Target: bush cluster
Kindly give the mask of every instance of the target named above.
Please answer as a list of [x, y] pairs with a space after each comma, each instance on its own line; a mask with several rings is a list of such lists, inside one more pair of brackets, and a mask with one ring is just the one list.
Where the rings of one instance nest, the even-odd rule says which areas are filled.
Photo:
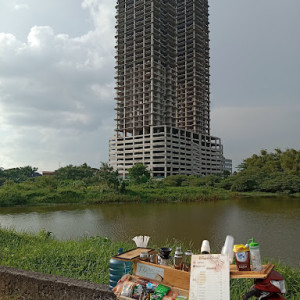
[[262, 150], [260, 155], [255, 155], [245, 160], [239, 167], [239, 171], [232, 175], [227, 173], [204, 176], [192, 175], [173, 175], [161, 180], [154, 180], [150, 178], [150, 173], [144, 165], [138, 164], [129, 170], [129, 179], [123, 182], [118, 173], [106, 163], [102, 163], [100, 169], [94, 169], [85, 164], [78, 166], [71, 165], [58, 169], [53, 176], [35, 176], [36, 168], [28, 167], [6, 170], [0, 169], [0, 206], [7, 206], [49, 203], [80, 203], [129, 202], [149, 202], [196, 201], [222, 199], [234, 196], [231, 192], [254, 192], [285, 193], [289, 194], [300, 193], [300, 152], [290, 148], [284, 152], [277, 149], [272, 153]]
[[255, 191], [275, 193], [279, 192], [282, 193], [287, 193], [291, 194], [300, 192], [300, 151], [292, 149], [288, 149], [284, 152], [276, 148], [274, 152], [269, 153], [265, 150], [262, 150], [260, 155], [253, 155], [252, 157], [245, 159], [243, 163], [239, 167], [239, 171], [234, 175], [227, 178], [220, 182], [219, 187], [239, 192], [250, 192]]

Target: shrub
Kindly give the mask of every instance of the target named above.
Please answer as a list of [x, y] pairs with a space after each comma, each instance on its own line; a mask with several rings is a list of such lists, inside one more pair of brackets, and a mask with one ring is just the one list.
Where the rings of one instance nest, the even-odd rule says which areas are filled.
[[233, 183], [231, 189], [233, 191], [242, 192], [246, 192], [253, 191], [257, 190], [259, 186], [257, 181], [255, 178], [246, 176], [240, 176], [236, 178], [236, 179]]
[[186, 175], [174, 175], [166, 177], [163, 181], [164, 185], [169, 186], [177, 187], [182, 185], [182, 183], [188, 179], [188, 176]]
[[300, 192], [300, 180], [299, 176], [295, 175], [290, 175], [282, 173], [280, 173], [262, 182], [261, 187], [261, 191], [270, 192], [280, 192], [295, 193]]
[[150, 173], [146, 166], [145, 166], [141, 163], [136, 164], [136, 165], [129, 169], [128, 170], [130, 182], [134, 183], [135, 184], [140, 184], [148, 182], [150, 179]]
[[0, 191], [0, 206], [6, 206], [23, 205], [27, 203], [27, 199], [26, 196], [19, 191], [18, 191], [16, 187], [12, 186], [13, 187], [2, 187], [2, 189]]

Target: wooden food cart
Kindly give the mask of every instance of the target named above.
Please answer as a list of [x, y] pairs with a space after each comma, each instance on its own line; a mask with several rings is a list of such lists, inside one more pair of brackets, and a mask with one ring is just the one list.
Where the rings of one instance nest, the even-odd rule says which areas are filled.
[[[132, 280], [136, 279], [140, 279], [150, 280], [164, 285], [169, 287], [181, 296], [189, 297], [190, 281], [190, 273], [182, 270], [178, 270], [170, 266], [166, 266], [143, 261], [139, 259], [141, 252], [148, 252], [149, 256], [151, 254], [158, 253], [154, 249], [146, 248], [137, 248], [112, 257], [115, 259], [121, 260], [126, 262], [133, 262], [133, 275], [131, 276]], [[258, 272], [250, 271], [239, 271], [236, 265], [230, 265], [230, 279], [254, 278], [263, 279], [267, 277], [274, 267], [274, 265], [269, 263], [269, 264], [263, 266], [263, 270]], [[133, 298], [121, 297], [120, 295], [119, 299], [131, 299]]]

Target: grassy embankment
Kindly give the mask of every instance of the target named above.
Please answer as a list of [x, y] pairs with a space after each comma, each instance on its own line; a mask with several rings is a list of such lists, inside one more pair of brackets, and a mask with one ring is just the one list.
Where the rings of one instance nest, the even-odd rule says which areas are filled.
[[[20, 233], [10, 230], [4, 230], [0, 228], [0, 265], [35, 271], [69, 277], [107, 285], [109, 276], [108, 263], [111, 256], [117, 253], [117, 249], [122, 246], [126, 251], [134, 247], [134, 243], [112, 242], [106, 238], [96, 237], [86, 238], [76, 241], [72, 240], [64, 241], [59, 241], [54, 239], [46, 232], [42, 232], [37, 235], [25, 233]], [[299, 267], [293, 268], [276, 262], [276, 270], [280, 272], [286, 280], [288, 288], [287, 299], [295, 300], [300, 298], [300, 271]], [[250, 288], [252, 284], [252, 280], [231, 280], [231, 300], [241, 299], [241, 295]], [[180, 243], [178, 241], [166, 242], [165, 246], [169, 246], [173, 248]], [[156, 245], [148, 245], [151, 247], [158, 248]]]
[[226, 199], [233, 197], [235, 193], [221, 189], [210, 187], [171, 187], [165, 186], [159, 183], [151, 183], [140, 185], [131, 185], [127, 186], [125, 191], [116, 191], [103, 188], [101, 185], [89, 185], [85, 184], [81, 181], [59, 181], [52, 178], [40, 178], [30, 181], [26, 181], [17, 184], [13, 183], [9, 185], [3, 185], [0, 189], [0, 206], [31, 205], [40, 205], [54, 203], [54, 204], [67, 203], [107, 203], [130, 202], [176, 202], [199, 201]]
[[30, 182], [26, 181], [22, 183], [3, 186], [0, 189], [0, 207], [23, 205], [38, 205], [76, 203], [91, 204], [133, 202], [138, 203], [142, 202], [146, 203], [161, 202], [186, 202], [209, 201], [246, 197], [286, 197], [291, 196], [300, 198], [300, 193], [291, 195], [276, 193], [251, 192], [243, 193], [234, 192], [219, 188], [206, 186], [195, 187], [191, 186], [183, 186], [175, 187], [158, 184], [128, 185], [123, 192], [104, 189], [103, 187], [95, 185], [84, 185], [80, 182], [75, 181], [63, 182], [55, 181], [51, 179], [49, 185], [39, 185], [38, 182]]

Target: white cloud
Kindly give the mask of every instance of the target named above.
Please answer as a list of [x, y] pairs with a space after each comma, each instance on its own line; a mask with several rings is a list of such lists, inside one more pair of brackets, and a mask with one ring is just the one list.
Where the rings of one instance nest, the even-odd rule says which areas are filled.
[[[5, 168], [31, 164], [42, 169], [54, 169], [61, 165], [70, 163], [77, 164], [85, 162], [97, 166], [100, 160], [106, 161], [108, 153], [108, 138], [113, 135], [114, 121], [114, 80], [115, 8], [116, 0], [77, 0], [67, 1], [53, 0], [46, 6], [39, 0], [13, 1], [1, 0], [0, 27], [7, 32], [0, 32], [0, 166]], [[211, 50], [212, 134], [221, 137], [224, 144], [225, 155], [234, 159], [235, 166], [246, 157], [265, 148], [271, 150], [277, 147], [285, 148], [289, 147], [300, 148], [299, 129], [299, 108], [296, 104], [299, 99], [299, 36], [298, 0], [291, 1], [290, 5], [286, 5], [280, 0], [276, 0], [272, 12], [268, 9], [275, 0], [265, 0], [260, 10], [251, 4], [229, 0], [232, 5], [224, 4], [224, 0], [216, 0], [211, 7]]]
[[15, 4], [14, 7], [15, 10], [24, 10], [25, 8], [25, 10], [29, 9], [29, 5], [24, 3], [19, 3], [21, 4]]
[[12, 33], [0, 33], [0, 124], [1, 128], [0, 151], [0, 166], [4, 168], [30, 164], [42, 168], [58, 168], [57, 161], [76, 164], [82, 163], [86, 161], [93, 165], [99, 164], [100, 160], [107, 160], [107, 145], [109, 136], [113, 135], [114, 102], [113, 79], [114, 74], [113, 41], [111, 34], [114, 30], [113, 6], [110, 1], [84, 1], [82, 6], [90, 12], [95, 28], [81, 36], [71, 38], [66, 34], [56, 34], [51, 26], [32, 26], [25, 43], [18, 40]]

